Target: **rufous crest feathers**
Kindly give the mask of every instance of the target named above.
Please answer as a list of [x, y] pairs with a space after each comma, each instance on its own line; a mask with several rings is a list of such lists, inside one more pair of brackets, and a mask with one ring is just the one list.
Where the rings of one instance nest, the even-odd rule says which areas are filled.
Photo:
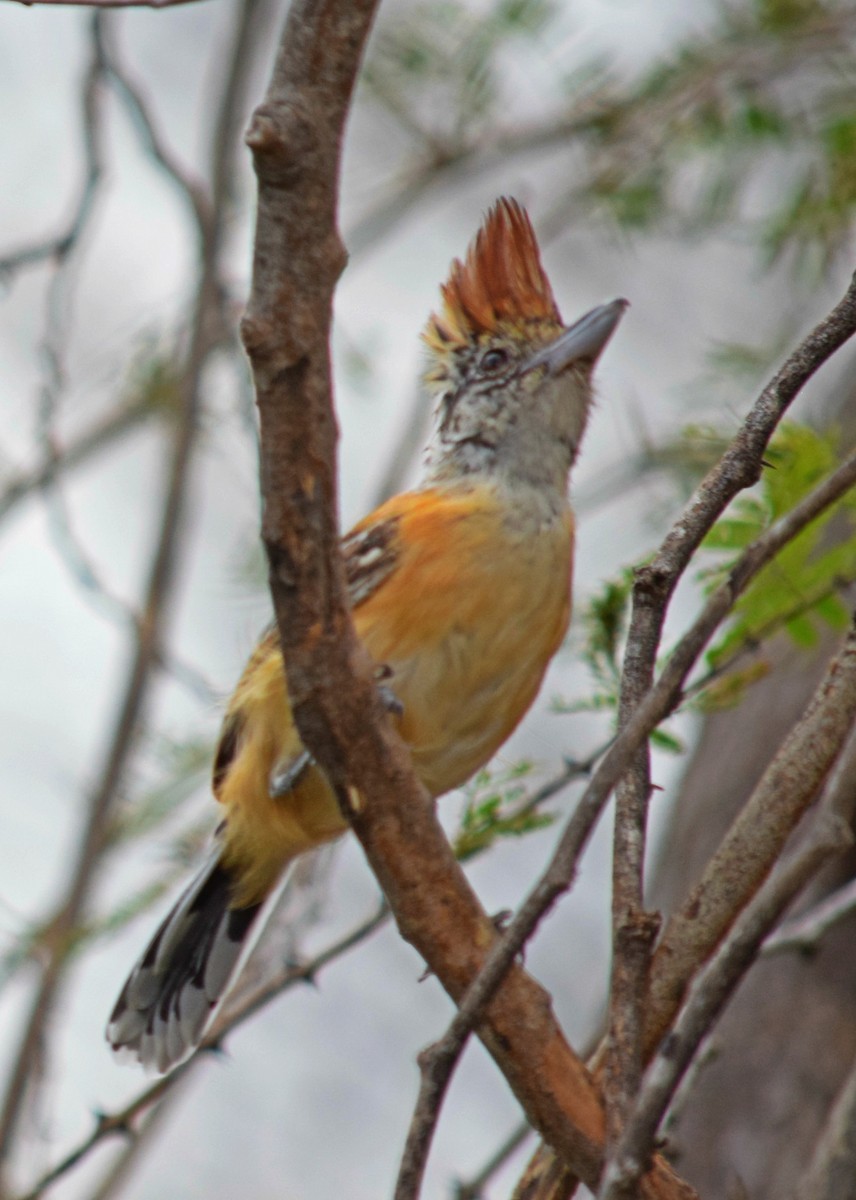
[[492, 207], [468, 249], [465, 261], [454, 259], [447, 282], [441, 288], [443, 304], [439, 313], [432, 314], [423, 334], [424, 342], [439, 353], [468, 342], [475, 336], [498, 332], [501, 326], [522, 321], [548, 321], [560, 327], [561, 318], [548, 280], [541, 265], [537, 240], [528, 215], [516, 200], [504, 196]]

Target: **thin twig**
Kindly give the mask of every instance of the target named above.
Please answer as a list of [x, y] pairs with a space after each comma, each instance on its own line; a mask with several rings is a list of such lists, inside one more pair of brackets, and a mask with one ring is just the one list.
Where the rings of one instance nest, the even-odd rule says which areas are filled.
[[364, 253], [403, 221], [426, 196], [487, 173], [517, 157], [524, 157], [548, 150], [582, 149], [588, 157], [584, 167], [572, 174], [580, 183], [568, 187], [568, 192], [538, 226], [542, 246], [571, 227], [581, 211], [602, 202], [603, 188], [592, 184], [631, 178], [635, 169], [663, 159], [674, 138], [676, 125], [684, 125], [688, 111], [699, 111], [708, 102], [715, 106], [724, 90], [756, 89], [762, 80], [769, 86], [845, 44], [855, 15], [844, 9], [810, 19], [787, 42], [766, 32], [744, 30], [739, 40], [726, 39], [701, 66], [696, 59], [691, 72], [674, 71], [640, 100], [638, 84], [622, 89], [609, 78], [597, 78], [581, 96], [576, 90], [570, 108], [524, 127], [477, 127], [476, 135], [439, 146], [434, 138], [430, 152], [425, 152], [426, 129], [419, 128], [415, 158], [400, 171], [394, 186], [348, 230], [347, 242], [354, 257]]
[[67, 226], [54, 236], [41, 239], [0, 256], [0, 277], [13, 278], [21, 269], [51, 260], [59, 267], [79, 243], [92, 216], [103, 176], [103, 167], [101, 149], [101, 87], [104, 77], [104, 63], [99, 46], [97, 25], [93, 21], [91, 55], [81, 93], [84, 176], [79, 197]]
[[179, 160], [167, 143], [159, 129], [150, 105], [140, 85], [131, 78], [128, 68], [120, 59], [115, 37], [111, 36], [116, 28], [108, 26], [102, 34], [101, 51], [107, 76], [119, 96], [123, 101], [136, 128], [144, 151], [152, 158], [167, 179], [173, 183], [181, 196], [191, 207], [199, 230], [210, 228], [213, 217], [212, 201], [202, 180], [195, 177]]
[[[441, 1103], [459, 1055], [476, 1020], [481, 1016], [508, 968], [559, 896], [571, 887], [579, 858], [614, 787], [627, 769], [644, 739], [680, 701], [683, 683], [710, 637], [754, 576], [789, 542], [856, 482], [856, 454], [787, 515], [749, 547], [732, 570], [730, 579], [711, 596], [700, 615], [677, 645], [655, 685], [646, 693], [594, 774], [564, 832], [552, 860], [502, 935], [490, 950], [478, 978], [468, 990], [445, 1036], [420, 1057], [421, 1077], [420, 1090], [399, 1172], [399, 1200], [412, 1193], [413, 1181], [422, 1177]], [[856, 638], [853, 634], [828, 674], [827, 686], [806, 716], [815, 723], [804, 736], [814, 750], [800, 760], [807, 776], [820, 780], [835, 756], [856, 712], [856, 687], [851, 683], [856, 670]], [[826, 720], [829, 709], [839, 740], [819, 738], [817, 720]], [[796, 782], [803, 796], [808, 785], [804, 774]], [[650, 1011], [646, 1011], [646, 1037], [651, 1023]]]
[[618, 1200], [635, 1187], [651, 1154], [659, 1124], [681, 1078], [701, 1042], [708, 1033], [757, 954], [764, 937], [796, 895], [831, 854], [839, 853], [853, 843], [852, 833], [842, 821], [823, 813], [806, 844], [781, 866], [742, 913], [706, 969], [690, 986], [687, 998], [672, 1029], [648, 1067], [624, 1131], [605, 1169], [598, 1200]]
[[646, 1015], [645, 1041], [649, 1051], [662, 1037], [675, 1012], [690, 979], [715, 948], [774, 865], [794, 827], [813, 801], [851, 732], [856, 714], [856, 630], [852, 628], [838, 654], [832, 659], [803, 716], [794, 726], [726, 835], [687, 900], [670, 919], [654, 958]]
[[[162, 1095], [158, 1103], [142, 1116], [134, 1129], [125, 1131], [122, 1146], [97, 1184], [88, 1192], [87, 1200], [108, 1200], [123, 1189], [140, 1156], [145, 1153], [165, 1122], [173, 1115], [173, 1108], [181, 1097], [181, 1088], [174, 1086]], [[183, 1082], [187, 1081], [186, 1075]]]
[[[388, 923], [392, 914], [384, 901], [375, 913], [328, 947], [305, 962], [296, 964], [283, 959], [272, 972], [269, 968], [256, 982], [246, 978], [252, 974], [252, 956], [226, 1001], [224, 1008], [194, 1056], [173, 1073], [146, 1089], [120, 1111], [103, 1117], [92, 1134], [82, 1142], [40, 1179], [39, 1183], [19, 1200], [37, 1200], [49, 1186], [76, 1166], [107, 1137], [128, 1133], [132, 1121], [167, 1095], [193, 1066], [201, 1052], [221, 1047], [230, 1033], [281, 995], [300, 983], [314, 983], [320, 972]], [[526, 812], [534, 811], [548, 799], [556, 795], [574, 780], [590, 772], [592, 765], [603, 752], [602, 747], [582, 763], [567, 762], [561, 771], [534, 791], [523, 803]], [[127, 1149], [130, 1156], [138, 1153], [138, 1140], [134, 1139]], [[476, 1178], [485, 1180], [490, 1171], [489, 1163]], [[500, 1164], [498, 1151], [495, 1157], [497, 1170]], [[464, 1189], [474, 1185], [475, 1181], [460, 1186]], [[259, 940], [260, 945], [266, 940], [263, 932]], [[514, 1153], [511, 1145], [506, 1154]]]
[[[636, 590], [644, 634], [641, 644], [651, 647], [650, 627], [658, 620], [661, 631], [668, 601], [695, 548], [738, 490], [755, 481], [760, 470], [765, 446], [789, 404], [820, 365], [856, 331], [856, 277], [844, 298], [789, 358], [770, 384], [765, 388], [725, 455], [707, 475], [682, 517], [672, 529], [652, 563], [638, 572]], [[856, 455], [773, 528], [756, 541], [742, 557], [728, 581], [711, 596], [700, 615], [675, 648], [656, 684], [638, 705], [610, 753], [622, 748], [642, 715], [661, 702], [658, 719], [650, 725], [651, 729], [674, 707], [688, 673], [712, 633], [733, 605], [737, 595], [788, 540], [853, 486], [856, 476]], [[598, 817], [607, 796], [599, 793], [599, 771], [582, 797], [576, 816], [588, 805], [592, 824]], [[564, 864], [570, 883], [575, 867], [577, 843], [567, 830], [556, 856], [569, 854]], [[535, 907], [545, 912], [555, 900], [548, 892]], [[610, 754], [599, 769], [606, 773]], [[547, 873], [559, 866], [555, 857]], [[504, 936], [510, 937], [517, 917]], [[646, 1024], [650, 1028], [650, 1012], [646, 1012]], [[535, 924], [542, 917], [533, 912]]]
[[101, 1113], [91, 1134], [77, 1145], [17, 1200], [39, 1200], [47, 1190], [86, 1158], [93, 1149], [109, 1137], [130, 1135], [135, 1119], [158, 1103], [215, 1051], [220, 1050], [228, 1035], [271, 1001], [299, 984], [314, 983], [322, 970], [362, 943], [389, 920], [389, 910], [383, 903], [374, 914], [312, 958], [300, 964], [282, 964], [256, 988], [234, 1000], [228, 1000], [212, 1027], [192, 1057], [173, 1071], [147, 1087], [121, 1109], [111, 1113]]
[[856, 1172], [856, 1062], [854, 1062], [835, 1099], [823, 1130], [814, 1149], [811, 1161], [796, 1187], [792, 1200], [851, 1200]]
[[766, 957], [785, 952], [814, 953], [827, 933], [856, 909], [856, 879], [853, 879], [802, 915], [787, 922], [768, 937], [762, 948], [762, 955]]
[[[56, 450], [51, 439], [51, 424], [63, 385], [62, 347], [65, 325], [62, 301], [68, 285], [70, 264], [92, 217], [103, 173], [102, 148], [102, 113], [104, 67], [98, 33], [100, 14], [96, 14], [92, 22], [89, 60], [81, 89], [81, 99], [85, 176], [81, 198], [66, 234], [52, 245], [58, 266], [48, 288], [46, 326], [41, 348], [45, 364], [37, 408], [38, 431], [46, 460], [56, 459]], [[22, 1034], [11, 1063], [0, 1109], [0, 1164], [7, 1158], [25, 1106], [25, 1099], [43, 1073], [44, 1050], [43, 1035], [47, 1026], [71, 928], [65, 926], [58, 911], [56, 918], [56, 936], [45, 940], [46, 964], [36, 988]], [[0, 269], [11, 270], [8, 258]]]
[[531, 1126], [524, 1120], [502, 1142], [482, 1168], [468, 1180], [462, 1180], [455, 1183], [452, 1190], [453, 1200], [483, 1200], [484, 1189], [494, 1176], [516, 1152], [532, 1134]]
[[0, 522], [14, 511], [23, 501], [38, 493], [57, 478], [86, 463], [97, 453], [111, 446], [119, 439], [156, 414], [148, 399], [135, 399], [115, 409], [64, 446], [57, 446], [34, 467], [17, 470], [4, 479], [0, 488]]
[[[66, 894], [46, 927], [44, 964], [33, 996], [7, 1083], [0, 1120], [0, 1158], [7, 1156], [23, 1110], [23, 1100], [37, 1060], [43, 1052], [51, 1019], [64, 979], [75, 927], [88, 904], [97, 875], [97, 868], [109, 841], [110, 819], [148, 704], [152, 673], [162, 641], [175, 579], [192, 457], [198, 430], [201, 374], [210, 346], [208, 330], [219, 303], [218, 264], [222, 236], [223, 195], [214, 187], [212, 203], [215, 219], [197, 228], [199, 252], [198, 278], [170, 465], [162, 496], [159, 532], [141, 607], [142, 616], [134, 651], [99, 780], [89, 798], [87, 821], [72, 863]], [[227, 152], [221, 131], [234, 128], [234, 80], [244, 80], [245, 64], [232, 62], [226, 76], [221, 105], [214, 127], [212, 176], [219, 182], [224, 176], [222, 161]], [[101, 13], [94, 13], [92, 36], [93, 61], [102, 71]], [[240, 12], [233, 49], [243, 44], [241, 29], [253, 4], [245, 4]]]
[[[55, 471], [51, 481], [46, 487], [50, 532], [54, 546], [72, 578], [97, 611], [114, 625], [123, 630], [130, 628], [136, 637], [142, 636], [143, 617], [115, 592], [101, 576], [96, 565], [75, 531], [58, 475]], [[220, 694], [196, 666], [173, 651], [157, 646], [154, 651], [153, 665], [168, 674], [190, 695], [206, 707], [216, 704], [220, 698]]]
[[[856, 308], [856, 281], [852, 281], [846, 297], [789, 358], [759, 398], [733, 443], [704, 479], [683, 518], [670, 533], [650, 565], [637, 570], [633, 593], [633, 607], [621, 683], [620, 727], [625, 724], [651, 686], [669, 602], [693, 552], [734, 495], [760, 478], [765, 447], [790, 403], [821, 363], [853, 333]], [[645, 1006], [653, 946], [660, 921], [643, 910], [643, 885], [648, 804], [651, 792], [649, 750], [645, 745], [617, 789], [613, 858], [613, 961], [610, 1000], [610, 1026], [603, 1069], [609, 1135], [613, 1142], [620, 1137], [625, 1113], [637, 1093], [645, 1056]]]

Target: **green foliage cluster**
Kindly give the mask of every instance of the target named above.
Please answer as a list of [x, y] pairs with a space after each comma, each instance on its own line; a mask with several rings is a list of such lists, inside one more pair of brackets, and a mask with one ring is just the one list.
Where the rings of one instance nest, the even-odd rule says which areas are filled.
[[[808, 0], [758, 0], [750, 4], [723, 6], [711, 30], [688, 41], [636, 83], [609, 86], [600, 117], [591, 131], [596, 152], [591, 190], [623, 227], [640, 228], [672, 218], [688, 231], [745, 221], [749, 213], [768, 263], [791, 251], [796, 261], [823, 271], [848, 242], [856, 211], [856, 81], [847, 64], [853, 61], [856, 15], [851, 5]], [[776, 166], [776, 184], [771, 187], [770, 166]]]
[[466, 861], [488, 849], [500, 838], [519, 837], [552, 824], [554, 815], [541, 811], [530, 796], [527, 781], [531, 776], [534, 765], [524, 760], [500, 774], [483, 768], [465, 788], [465, 802], [458, 829], [452, 840], [454, 852], [460, 861]]
[[463, 145], [471, 143], [497, 117], [502, 90], [503, 60], [513, 39], [534, 37], [546, 29], [554, 12], [550, 0], [496, 0], [477, 8], [460, 0], [442, 0], [438, 2], [404, 5], [391, 11], [379, 28], [361, 79], [373, 98], [381, 102], [405, 128], [429, 145], [439, 160], [457, 157]]
[[[856, 580], [856, 491], [851, 490], [840, 502], [830, 508], [787, 545], [770, 565], [761, 571], [737, 603], [726, 628], [706, 654], [709, 667], [718, 670], [777, 631], [784, 630], [796, 645], [810, 649], [816, 644], [821, 624], [843, 630], [850, 617], [840, 594], [843, 588]], [[716, 560], [699, 574], [708, 592], [720, 584], [745, 548], [828, 477], [841, 460], [838, 433], [820, 433], [804, 425], [788, 422], [781, 426], [768, 451], [766, 467], [759, 487], [751, 494], [738, 497], [709, 534], [703, 548]]]
[[[761, 571], [741, 597], [706, 655], [706, 674], [689, 688], [694, 704], [706, 708], [737, 704], [748, 686], [768, 672], [765, 660], [747, 656], [775, 634], [783, 632], [800, 648], [815, 646], [821, 626], [844, 629], [850, 617], [840, 592], [856, 580], [856, 489], [852, 491], [813, 522]], [[763, 476], [757, 488], [736, 498], [708, 535], [700, 549], [701, 563], [696, 575], [706, 594], [721, 584], [746, 548], [830, 475], [841, 460], [838, 434], [820, 433], [805, 425], [786, 421], [770, 444]], [[633, 570], [624, 568], [615, 578], [606, 581], [589, 601], [582, 618], [583, 636], [581, 654], [594, 684], [590, 695], [573, 703], [557, 702], [559, 712], [617, 711], [622, 660], [630, 616]], [[652, 743], [665, 751], [680, 751], [681, 744], [671, 733], [661, 728], [654, 733]], [[689, 460], [700, 466], [697, 448], [701, 432], [694, 426], [688, 432]], [[722, 439], [711, 433], [712, 445]]]
[[547, 144], [574, 154], [564, 197], [556, 196], [557, 211], [595, 206], [626, 230], [674, 229], [683, 234], [719, 227], [754, 237], [769, 264], [786, 254], [817, 278], [848, 245], [856, 214], [856, 77], [851, 67], [856, 45], [856, 9], [844, 0], [757, 0], [719, 4], [708, 24], [670, 50], [667, 58], [633, 77], [596, 58], [563, 67], [549, 59], [555, 77], [543, 79], [545, 110], [526, 138], [515, 136], [514, 100], [503, 85], [503, 69], [513, 39], [525, 38], [544, 48], [568, 14], [547, 0], [497, 0], [476, 8], [460, 0], [422, 1], [401, 6], [380, 25], [363, 78], [368, 90], [414, 139], [417, 160], [435, 167], [480, 156], [495, 143], [520, 152]]

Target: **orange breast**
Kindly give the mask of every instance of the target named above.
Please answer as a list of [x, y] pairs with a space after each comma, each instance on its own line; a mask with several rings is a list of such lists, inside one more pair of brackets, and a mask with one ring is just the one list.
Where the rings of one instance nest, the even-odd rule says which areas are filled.
[[534, 699], [548, 664], [565, 634], [569, 618], [573, 528], [569, 511], [539, 529], [515, 524], [493, 491], [486, 488], [453, 497], [430, 493], [415, 494], [409, 507], [400, 513], [400, 558], [392, 575], [355, 613], [355, 623], [374, 660], [392, 668], [391, 686], [404, 707], [400, 730], [412, 749], [416, 769], [427, 789], [436, 795], [462, 783], [489, 759], [516, 726]]

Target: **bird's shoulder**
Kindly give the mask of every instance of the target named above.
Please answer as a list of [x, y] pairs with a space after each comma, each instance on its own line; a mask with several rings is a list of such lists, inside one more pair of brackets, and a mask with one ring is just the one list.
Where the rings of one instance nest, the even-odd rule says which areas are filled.
[[501, 517], [499, 500], [492, 489], [475, 486], [461, 489], [427, 488], [394, 496], [357, 524], [342, 540], [342, 553], [350, 603], [355, 609], [371, 596], [395, 573], [416, 557], [427, 553], [448, 551], [451, 541], [472, 535], [471, 527], [499, 521]]

